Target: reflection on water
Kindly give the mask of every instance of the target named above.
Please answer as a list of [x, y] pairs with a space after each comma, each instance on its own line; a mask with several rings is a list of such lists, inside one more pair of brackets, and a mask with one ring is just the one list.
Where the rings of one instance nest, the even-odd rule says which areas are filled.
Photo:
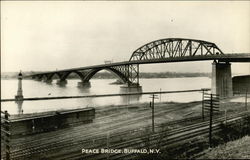
[[85, 93], [89, 94], [90, 92], [90, 87], [77, 87], [77, 90], [79, 94], [87, 94]]
[[[120, 96], [121, 100], [122, 105], [123, 104], [127, 104], [127, 105], [132, 103], [139, 102], [142, 96], [143, 95], [129, 95], [127, 96]], [[139, 92], [139, 93], [143, 92], [141, 87], [138, 88], [134, 87], [130, 88], [121, 86], [120, 88], [120, 92], [118, 93], [128, 93]]]
[[24, 112], [22, 107], [23, 103], [23, 101], [15, 101], [16, 105], [17, 103], [17, 109], [18, 107], [17, 111], [18, 115], [24, 114], [22, 113]]
[[[25, 101], [21, 103], [11, 102], [1, 102], [1, 110], [8, 110], [9, 113], [14, 114], [21, 114], [37, 112], [51, 111], [58, 110], [79, 108], [90, 107], [101, 107], [107, 105], [116, 105], [129, 104], [141, 102], [150, 102], [150, 95], [131, 95], [129, 96], [121, 96], [107, 97], [89, 98], [67, 99], [53, 100], [31, 101]], [[68, 84], [63, 87], [57, 85], [55, 81], [54, 81], [49, 85], [43, 82], [31, 80], [23, 80], [23, 89], [24, 97], [44, 97], [67, 96], [92, 95], [105, 94], [109, 94], [128, 93], [128, 90], [121, 88], [121, 85], [111, 85], [109, 84], [116, 80], [112, 79], [92, 79], [91, 82], [91, 87], [77, 87], [79, 80], [68, 80]], [[139, 84], [143, 87], [143, 92], [156, 91], [165, 91], [184, 90], [193, 89], [210, 88], [210, 79], [205, 77], [200, 77], [196, 78], [172, 78], [150, 79], [141, 79]], [[173, 101], [182, 102], [186, 102], [193, 101], [201, 99], [201, 93], [195, 92], [197, 93], [186, 93], [162, 94], [156, 102]], [[17, 87], [17, 80], [1, 80], [1, 99], [13, 98], [16, 93]], [[134, 92], [134, 90], [130, 90], [130, 92]]]
[[127, 105], [132, 103], [139, 102], [142, 96], [143, 95], [129, 95], [127, 96], [120, 96], [121, 100], [122, 105], [123, 104], [127, 104]]

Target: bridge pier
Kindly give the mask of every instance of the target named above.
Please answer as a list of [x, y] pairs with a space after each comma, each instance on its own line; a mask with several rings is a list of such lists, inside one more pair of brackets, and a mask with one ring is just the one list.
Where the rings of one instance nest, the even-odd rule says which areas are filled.
[[67, 80], [59, 80], [61, 79], [57, 80], [56, 84], [62, 86], [63, 86], [67, 84]]
[[49, 79], [45, 80], [45, 82], [49, 84], [52, 83], [52, 79]]
[[131, 85], [125, 84], [127, 85], [123, 85], [120, 87], [122, 92], [128, 93], [133, 92], [142, 92], [142, 86], [141, 86], [138, 84], [129, 84]]
[[214, 61], [212, 64], [212, 83], [211, 90], [212, 94], [219, 94], [221, 98], [222, 97], [229, 97], [233, 96], [232, 81], [231, 64], [228, 62], [223, 62], [225, 63], [219, 62]]
[[38, 81], [42, 81], [42, 78], [38, 77], [36, 77], [35, 80]]
[[77, 86], [80, 88], [87, 88], [91, 87], [91, 83], [89, 82], [90, 81], [86, 82], [80, 81], [82, 82], [78, 82]]

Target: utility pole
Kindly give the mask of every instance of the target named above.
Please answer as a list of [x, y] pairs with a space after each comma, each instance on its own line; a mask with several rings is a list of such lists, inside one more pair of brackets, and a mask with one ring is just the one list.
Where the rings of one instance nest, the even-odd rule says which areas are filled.
[[151, 114], [152, 112], [152, 132], [154, 132], [154, 108], [151, 101], [150, 102], [150, 107], [152, 110]]
[[[213, 113], [215, 112], [219, 112], [219, 106], [220, 102], [219, 95], [215, 94], [211, 94], [203, 93], [205, 94], [204, 99], [205, 99], [204, 102], [204, 111], [208, 111], [209, 113], [209, 118], [210, 116], [209, 121], [209, 146], [211, 149], [212, 145], [212, 137], [213, 117]], [[226, 118], [226, 109], [225, 111], [225, 120]]]
[[214, 95], [210, 94], [210, 116], [209, 131], [209, 146], [211, 149], [212, 145], [212, 124], [213, 110], [213, 96]]
[[160, 89], [160, 103], [161, 101], [161, 87]]
[[202, 118], [204, 122], [204, 94], [205, 90], [203, 88], [202, 91]]
[[152, 104], [150, 101], [150, 106], [152, 110], [152, 131], [154, 134], [154, 100], [159, 98], [157, 96], [157, 95], [153, 94], [150, 98], [152, 98]]
[[227, 109], [225, 109], [225, 125], [227, 125]]
[[[107, 135], [107, 149], [109, 149], [110, 141], [109, 143], [110, 139], [110, 132], [108, 130]], [[109, 153], [105, 153], [107, 154], [107, 160], [109, 160]]]
[[152, 131], [154, 134], [154, 97], [153, 95], [152, 102]]
[[248, 110], [247, 106], [247, 102], [248, 90], [246, 90], [245, 99], [245, 106], [246, 110]]

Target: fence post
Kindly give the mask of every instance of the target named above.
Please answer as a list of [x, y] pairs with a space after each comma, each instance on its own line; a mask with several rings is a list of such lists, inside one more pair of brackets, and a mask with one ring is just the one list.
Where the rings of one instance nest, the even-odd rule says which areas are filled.
[[203, 88], [202, 91], [202, 118], [204, 122], [204, 92], [205, 92]]
[[154, 134], [154, 100], [159, 98], [156, 96], [158, 95], [153, 94], [152, 97], [149, 98], [152, 98], [152, 104], [150, 101], [150, 106], [152, 110], [152, 131]]
[[160, 89], [160, 103], [161, 101], [161, 87]]
[[154, 96], [153, 94], [152, 107], [152, 131], [154, 134]]
[[245, 99], [245, 106], [246, 110], [248, 110], [247, 105], [247, 95], [248, 97], [247, 93], [248, 95], [248, 90], [246, 90]]
[[225, 125], [227, 125], [227, 109], [225, 109]]
[[5, 126], [5, 128], [4, 126], [6, 132], [5, 135], [5, 142], [6, 156], [6, 160], [10, 160], [10, 129], [9, 124], [10, 126], [9, 119], [9, 115], [7, 111], [4, 112], [5, 123], [4, 121]]
[[[106, 138], [107, 142], [107, 149], [111, 148], [110, 147], [110, 132], [108, 130], [107, 135], [107, 140]], [[107, 154], [107, 160], [109, 160], [109, 153], [105, 153]]]

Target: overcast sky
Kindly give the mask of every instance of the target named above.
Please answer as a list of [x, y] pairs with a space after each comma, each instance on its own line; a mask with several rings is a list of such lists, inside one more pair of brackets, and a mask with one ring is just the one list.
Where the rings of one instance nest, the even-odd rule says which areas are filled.
[[[154, 2], [113, 2], [109, 2], [105, 1], [101, 2], [61, 1], [53, 2], [49, 1], [37, 2], [32, 2], [10, 1], [1, 3], [1, 68], [2, 72], [9, 71], [41, 71], [70, 68], [104, 63], [104, 60], [123, 61], [129, 59], [133, 51], [144, 44], [154, 40], [165, 38], [186, 38], [199, 39], [213, 42], [217, 44], [221, 50], [227, 53], [250, 53], [250, 1], [240, 2], [226, 2], [222, 1], [218, 2], [199, 2], [195, 1], [185, 2], [162, 1]], [[142, 65], [141, 70], [145, 72], [163, 72], [167, 71], [186, 72], [211, 72], [211, 61], [207, 62], [183, 63], [148, 65]], [[233, 64], [233, 72], [238, 73], [250, 73], [250, 63], [246, 64]]]

